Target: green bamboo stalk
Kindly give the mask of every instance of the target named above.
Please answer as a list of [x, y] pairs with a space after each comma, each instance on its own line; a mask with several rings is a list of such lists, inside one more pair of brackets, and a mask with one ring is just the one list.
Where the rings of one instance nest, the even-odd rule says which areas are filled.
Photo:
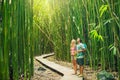
[[[3, 45], [2, 43], [3, 48], [3, 52], [4, 56], [3, 54], [4, 64], [3, 62], [4, 66], [3, 73], [3, 78], [4, 80], [8, 80], [9, 78], [9, 67], [8, 66], [9, 62], [8, 64], [9, 60], [8, 62], [9, 57], [8, 54], [9, 56], [8, 45], [7, 47], [8, 41], [8, 36], [9, 24], [9, 19], [10, 21], [9, 15], [10, 17], [8, 10], [9, 12], [9, 1], [8, 0], [4, 0], [3, 5], [3, 14], [4, 12], [3, 19], [3, 26], [2, 24], [3, 31], [2, 35], [4, 36], [2, 36], [3, 40], [2, 39], [3, 43], [2, 41]], [[8, 21], [6, 21], [7, 19]]]
[[[29, 78], [33, 75], [33, 50], [34, 46], [33, 40], [31, 42], [29, 41], [30, 37], [29, 29], [30, 29], [29, 27], [33, 25], [32, 23], [33, 21], [32, 17], [33, 13], [32, 10], [32, 0], [31, 1], [31, 5], [28, 0], [28, 2], [24, 3], [24, 0], [23, 1], [21, 0], [15, 1], [17, 0], [1, 0], [3, 1], [2, 5], [0, 4], [2, 12], [2, 23], [0, 23], [0, 54], [1, 52], [0, 57], [0, 80], [10, 80], [8, 79], [18, 80], [22, 73], [23, 74], [24, 72], [25, 77], [23, 78], [27, 79], [31, 79]], [[32, 53], [30, 53], [29, 44], [29, 42], [32, 49]], [[33, 31], [31, 27], [31, 33]], [[32, 36], [31, 39], [33, 39], [34, 38]], [[29, 67], [30, 64], [32, 67]], [[31, 7], [27, 7], [30, 6], [31, 6]], [[25, 6], [26, 4], [26, 8]], [[26, 18], [25, 16], [26, 14]], [[28, 74], [28, 78], [27, 76]], [[29, 61], [30, 60], [32, 61]]]
[[[47, 0], [44, 1], [40, 0], [41, 4], [41, 8], [35, 7], [36, 13], [38, 8], [39, 10], [40, 8], [40, 12], [41, 16], [35, 13], [34, 21], [40, 26], [40, 37], [42, 40], [38, 39], [42, 42], [36, 42], [36, 44], [38, 43], [42, 43], [41, 44], [40, 50], [44, 50], [46, 51], [37, 51], [41, 53], [45, 53], [47, 52], [45, 47], [47, 47], [47, 42], [48, 44], [51, 43], [47, 40], [45, 40], [43, 39], [48, 39], [54, 44], [53, 48], [55, 53], [55, 57], [59, 60], [65, 60], [67, 57], [67, 61], [70, 61], [70, 55], [69, 46], [71, 39], [75, 39], [78, 37], [82, 38], [85, 43], [87, 44], [88, 48], [88, 55], [87, 55], [90, 59], [90, 63], [91, 67], [97, 70], [99, 66], [100, 67], [104, 70], [107, 68], [105, 67], [109, 67], [109, 70], [113, 70], [115, 68], [114, 63], [115, 65], [115, 59], [113, 53], [114, 50], [117, 49], [118, 56], [119, 54], [119, 46], [116, 44], [119, 44], [119, 34], [120, 29], [119, 24], [119, 13], [120, 11], [118, 7], [120, 2], [117, 0], [104, 0], [100, 1], [90, 0], [83, 1], [85, 0], [67, 0], [61, 1], [55, 0], [51, 0], [51, 2], [50, 2]], [[47, 5], [49, 5], [49, 9], [45, 9], [43, 4], [48, 1]], [[109, 46], [114, 43], [115, 48], [110, 50]], [[36, 27], [36, 37], [39, 32], [39, 31]], [[52, 12], [52, 13], [48, 15], [46, 12]], [[39, 18], [35, 16], [43, 17], [41, 18]], [[38, 45], [35, 47], [38, 48]], [[48, 36], [52, 36], [52, 38], [50, 37]], [[112, 31], [113, 29], [114, 31], [114, 32]]]
[[[2, 21], [0, 23], [0, 30], [1, 28], [0, 35], [0, 71], [1, 69], [0, 76], [1, 76], [0, 79], [3, 80], [4, 78], [4, 74], [3, 70], [4, 72], [4, 66], [3, 68], [4, 64], [3, 51], [3, 45], [2, 47], [3, 44], [2, 39], [3, 41], [2, 37], [3, 37], [2, 33], [3, 35], [3, 26], [2, 28], [3, 24], [3, 14], [2, 14], [1, 15]], [[2, 13], [4, 12], [3, 9], [4, 2], [2, 0], [1, 5], [1, 10], [0, 8], [1, 12]]]
[[30, 62], [30, 68], [31, 72], [30, 70], [30, 75], [33, 76], [34, 68], [33, 64], [34, 66], [33, 59], [34, 53], [33, 55], [34, 51], [34, 43], [33, 42], [34, 38], [33, 35], [34, 37], [33, 32], [33, 0], [31, 0], [30, 5], [31, 6], [30, 9], [30, 33], [31, 31], [30, 36], [31, 34], [30, 39], [30, 54], [31, 52], [30, 57], [31, 61]]
[[[12, 61], [13, 62], [9, 65], [13, 65], [9, 68], [11, 68], [11, 72], [10, 77], [12, 73], [13, 75], [13, 77], [12, 75], [13, 79], [19, 79], [19, 78], [18, 74], [19, 76], [18, 72], [19, 74], [18, 69], [18, 18], [17, 20], [18, 11], [16, 7], [17, 6], [17, 2], [15, 1], [11, 1], [11, 15], [15, 14], [14, 15], [14, 16], [11, 17], [11, 53], [12, 57], [11, 55]], [[13, 73], [12, 72], [13, 70]]]

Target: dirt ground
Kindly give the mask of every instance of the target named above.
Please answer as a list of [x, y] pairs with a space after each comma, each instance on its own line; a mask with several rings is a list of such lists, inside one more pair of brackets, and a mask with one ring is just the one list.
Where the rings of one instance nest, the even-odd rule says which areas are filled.
[[[91, 67], [85, 66], [84, 69], [84, 79], [87, 80], [97, 80], [96, 77], [96, 72], [91, 69], [89, 68]], [[65, 66], [71, 68], [72, 68], [72, 64], [68, 62], [61, 61], [57, 61], [54, 57], [55, 56], [52, 56], [47, 58], [49, 61], [54, 61], [54, 62], [63, 66]], [[79, 70], [77, 73], [79, 74]], [[79, 69], [79, 66], [78, 67]]]
[[[62, 76], [54, 72], [40, 64], [38, 61], [34, 60], [34, 75], [31, 80], [60, 80]], [[97, 80], [96, 76], [97, 72], [101, 71], [99, 70], [95, 71], [90, 68], [89, 66], [85, 66], [84, 69], [84, 80]], [[54, 57], [55, 56], [52, 56], [47, 58], [49, 61], [52, 61], [63, 66], [65, 66], [71, 68], [72, 68], [72, 64], [68, 62], [61, 61], [57, 61]], [[113, 72], [114, 75], [117, 76], [116, 72]], [[116, 80], [119, 80], [117, 78], [116, 76]]]
[[[97, 80], [97, 76], [96, 78], [97, 73], [101, 71], [101, 69], [97, 70], [96, 71], [92, 69], [88, 66], [84, 66], [84, 80]], [[61, 61], [57, 61], [54, 57], [55, 56], [52, 56], [47, 58], [49, 61], [52, 61], [63, 66], [65, 66], [71, 68], [72, 68], [72, 64], [68, 62]], [[112, 72], [112, 73], [115, 77], [115, 80], [118, 80], [118, 74], [116, 72]], [[79, 73], [78, 71], [77, 73]], [[78, 67], [79, 69], [79, 66]]]
[[62, 76], [54, 72], [40, 64], [38, 61], [34, 60], [34, 75], [31, 80], [60, 80], [60, 79]]

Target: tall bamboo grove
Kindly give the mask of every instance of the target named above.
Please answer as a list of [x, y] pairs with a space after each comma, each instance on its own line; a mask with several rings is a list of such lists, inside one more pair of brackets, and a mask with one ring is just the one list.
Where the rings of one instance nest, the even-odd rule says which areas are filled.
[[[108, 69], [108, 70], [112, 71], [116, 71], [120, 74], [120, 14], [120, 0], [43, 0], [37, 0], [42, 3], [41, 4], [38, 8], [34, 6], [35, 13], [37, 9], [38, 10], [40, 15], [34, 14], [34, 26], [38, 26], [40, 33], [42, 33], [43, 34], [39, 36], [44, 36], [45, 41], [41, 44], [42, 47], [42, 45], [44, 46], [44, 50], [48, 51], [48, 47], [51, 46], [51, 47], [54, 51], [56, 59], [60, 60], [69, 61], [70, 61], [70, 42], [72, 38], [76, 39], [79, 37], [84, 41], [82, 42], [87, 44], [87, 51], [85, 57], [85, 62], [89, 64], [92, 68], [96, 70], [100, 67], [104, 70]], [[44, 44], [52, 44], [52, 46], [50, 45], [43, 45]], [[38, 6], [38, 3], [34, 4]], [[39, 49], [43, 50], [43, 47]], [[47, 38], [47, 43], [46, 41]]]
[[34, 44], [33, 37], [34, 39], [33, 32], [33, 8], [33, 0], [0, 0], [0, 80], [19, 80], [19, 79], [21, 75], [24, 75], [24, 80], [29, 79], [30, 79], [33, 74], [33, 58], [34, 48]]

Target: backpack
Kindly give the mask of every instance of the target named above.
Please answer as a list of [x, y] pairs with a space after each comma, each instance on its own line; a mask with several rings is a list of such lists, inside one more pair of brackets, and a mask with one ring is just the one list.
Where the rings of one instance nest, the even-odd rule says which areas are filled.
[[84, 53], [83, 51], [84, 55], [85, 56], [87, 52], [87, 46], [84, 42], [83, 45], [85, 49]]
[[87, 46], [84, 42], [83, 45], [85, 48], [86, 51], [87, 47]]

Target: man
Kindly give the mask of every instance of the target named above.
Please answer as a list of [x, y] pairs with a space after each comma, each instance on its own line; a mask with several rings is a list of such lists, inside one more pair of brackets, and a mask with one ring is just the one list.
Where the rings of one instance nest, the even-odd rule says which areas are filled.
[[77, 49], [77, 61], [76, 59], [78, 66], [79, 64], [79, 68], [80, 74], [78, 75], [82, 77], [83, 76], [83, 72], [84, 66], [83, 67], [84, 63], [84, 53], [83, 53], [85, 50], [84, 44], [83, 44], [81, 39], [79, 37], [77, 40], [77, 44], [78, 43], [76, 47]]

